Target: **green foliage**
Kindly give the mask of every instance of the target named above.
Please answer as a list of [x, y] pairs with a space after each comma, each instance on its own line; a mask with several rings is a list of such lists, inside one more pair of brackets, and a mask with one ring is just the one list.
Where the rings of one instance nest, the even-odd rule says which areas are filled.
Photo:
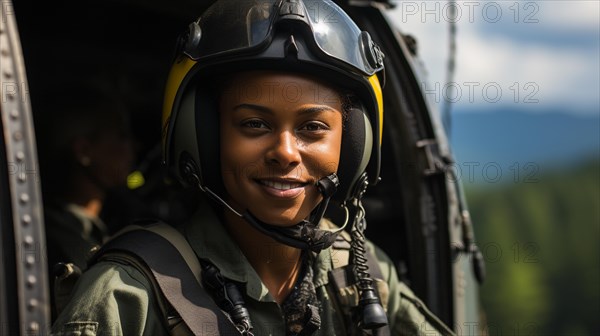
[[475, 226], [478, 243], [485, 257], [488, 274], [486, 281], [480, 290], [490, 335], [596, 335], [600, 334], [600, 276], [600, 161], [595, 161], [570, 170], [546, 173], [535, 183], [506, 184], [492, 188], [478, 186], [466, 189], [467, 197]]

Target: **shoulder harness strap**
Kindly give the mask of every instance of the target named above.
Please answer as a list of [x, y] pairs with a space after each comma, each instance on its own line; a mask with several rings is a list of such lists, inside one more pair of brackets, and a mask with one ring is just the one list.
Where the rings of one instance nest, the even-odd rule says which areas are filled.
[[[337, 300], [342, 306], [342, 310], [345, 316], [348, 331], [352, 330], [353, 326], [351, 315], [352, 308], [358, 306], [359, 298], [359, 294], [356, 287], [352, 270], [348, 267], [351, 255], [351, 247], [350, 243], [352, 239], [350, 234], [343, 229], [338, 236], [332, 246], [332, 270], [330, 271], [329, 278], [338, 297]], [[385, 310], [387, 310], [387, 304], [389, 292], [388, 286], [384, 279], [383, 274], [375, 256], [368, 248], [365, 254], [370, 273], [375, 282], [377, 291]], [[385, 336], [390, 335], [390, 330], [388, 325], [376, 331], [378, 336]], [[330, 221], [324, 218], [322, 221], [323, 225], [331, 229], [338, 228]]]
[[[332, 246], [332, 260], [333, 268], [330, 274], [330, 281], [332, 282], [342, 298], [340, 302], [344, 305], [351, 307], [358, 305], [358, 294], [353, 286], [353, 278], [351, 272], [347, 267], [351, 256], [350, 246], [351, 236], [347, 231], [342, 231]], [[427, 309], [426, 305], [420, 300], [406, 287], [406, 290], [401, 290], [400, 295], [414, 306], [433, 327], [442, 335], [447, 336], [451, 336], [455, 335], [453, 331], [440, 320], [437, 316]], [[370, 249], [366, 249], [367, 264], [371, 275], [376, 282], [376, 286], [384, 307], [386, 308], [389, 293], [380, 268], [376, 258]], [[390, 335], [389, 326], [383, 330], [379, 330], [379, 335]], [[331, 228], [335, 228], [333, 223], [326, 221], [325, 223]]]
[[[102, 247], [92, 258], [90, 265], [102, 260], [124, 261], [139, 269], [146, 276], [153, 286], [155, 293], [158, 286], [162, 295], [175, 310], [195, 335], [241, 335], [231, 321], [218, 307], [200, 284], [200, 264], [193, 251], [183, 236], [175, 228], [163, 223], [159, 223], [148, 227], [131, 227], [125, 230]], [[160, 309], [167, 312], [163, 304]]]
[[[350, 256], [350, 243], [352, 239], [350, 234], [346, 231], [342, 230], [336, 239], [332, 246], [332, 258], [333, 270], [341, 269], [345, 267], [349, 264]], [[370, 274], [377, 279], [383, 280], [383, 274], [375, 256], [368, 248], [366, 251], [367, 265], [368, 265]], [[331, 229], [336, 229], [337, 227], [330, 221], [324, 218], [322, 221], [324, 225]]]

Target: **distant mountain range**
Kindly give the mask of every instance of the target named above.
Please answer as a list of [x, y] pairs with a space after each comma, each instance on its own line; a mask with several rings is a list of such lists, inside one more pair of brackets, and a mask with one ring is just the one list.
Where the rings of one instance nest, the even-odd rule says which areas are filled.
[[453, 113], [452, 124], [449, 136], [458, 168], [462, 170], [464, 179], [468, 176], [477, 182], [482, 179], [495, 180], [500, 170], [501, 179], [517, 177], [521, 178], [528, 174], [539, 173], [549, 169], [570, 167], [579, 163], [600, 157], [600, 111], [584, 115], [578, 115], [556, 112], [533, 113], [515, 110], [498, 110], [477, 113], [473, 112]]

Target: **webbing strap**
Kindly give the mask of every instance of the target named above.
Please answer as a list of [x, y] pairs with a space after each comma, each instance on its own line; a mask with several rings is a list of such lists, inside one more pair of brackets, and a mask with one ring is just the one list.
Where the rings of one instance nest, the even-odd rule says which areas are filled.
[[135, 230], [121, 235], [109, 242], [95, 255], [94, 259], [101, 258], [103, 253], [117, 251], [135, 255], [146, 265], [151, 272], [165, 297], [193, 333], [198, 336], [227, 335], [241, 335], [230, 320], [218, 307], [198, 282], [184, 259], [176, 247], [158, 233], [146, 230]]
[[158, 220], [148, 219], [143, 220], [137, 220], [135, 224], [129, 225], [120, 230], [113, 236], [113, 240], [117, 237], [131, 231], [141, 230], [145, 230], [153, 232], [168, 240], [179, 252], [198, 281], [201, 282], [201, 266], [195, 253], [183, 235], [174, 227]]
[[[351, 247], [350, 242], [352, 239], [350, 235], [347, 231], [341, 231], [332, 246], [333, 251], [332, 256], [332, 265], [334, 270], [347, 266], [350, 261], [350, 251]], [[381, 269], [374, 254], [370, 249], [365, 249], [365, 256], [367, 260], [367, 265], [369, 268], [370, 275], [374, 278], [380, 279], [384, 279]], [[332, 229], [332, 224], [328, 219], [325, 223]]]
[[[351, 244], [350, 246], [351, 237], [346, 231], [342, 231], [338, 236], [332, 247], [333, 251], [332, 258], [332, 265], [333, 267], [329, 274], [330, 280], [334, 285], [339, 294], [340, 289], [348, 288], [355, 281], [353, 275], [349, 274], [350, 269], [349, 265], [351, 254]], [[383, 274], [375, 255], [370, 249], [365, 249], [365, 256], [367, 260], [367, 265], [372, 279], [377, 279], [384, 280]], [[390, 336], [390, 329], [389, 325], [387, 325], [371, 332], [375, 336]], [[351, 320], [345, 317], [346, 323], [349, 330], [355, 327]], [[331, 225], [331, 223], [325, 223]]]

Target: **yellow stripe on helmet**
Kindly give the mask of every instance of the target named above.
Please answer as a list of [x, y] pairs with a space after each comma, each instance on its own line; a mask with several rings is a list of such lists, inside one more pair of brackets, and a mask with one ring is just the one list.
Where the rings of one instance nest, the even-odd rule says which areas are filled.
[[183, 57], [182, 61], [177, 61], [172, 67], [169, 74], [166, 85], [164, 101], [163, 102], [162, 127], [162, 136], [163, 154], [165, 149], [168, 123], [171, 116], [176, 96], [183, 80], [190, 70], [197, 62], [187, 57]]
[[382, 90], [379, 79], [378, 79], [377, 75], [372, 75], [374, 76], [369, 77], [369, 82], [370, 82], [377, 101], [378, 108], [379, 124], [379, 145], [381, 146], [382, 142], [383, 128], [383, 115], [384, 111], [383, 106], [383, 97]]

